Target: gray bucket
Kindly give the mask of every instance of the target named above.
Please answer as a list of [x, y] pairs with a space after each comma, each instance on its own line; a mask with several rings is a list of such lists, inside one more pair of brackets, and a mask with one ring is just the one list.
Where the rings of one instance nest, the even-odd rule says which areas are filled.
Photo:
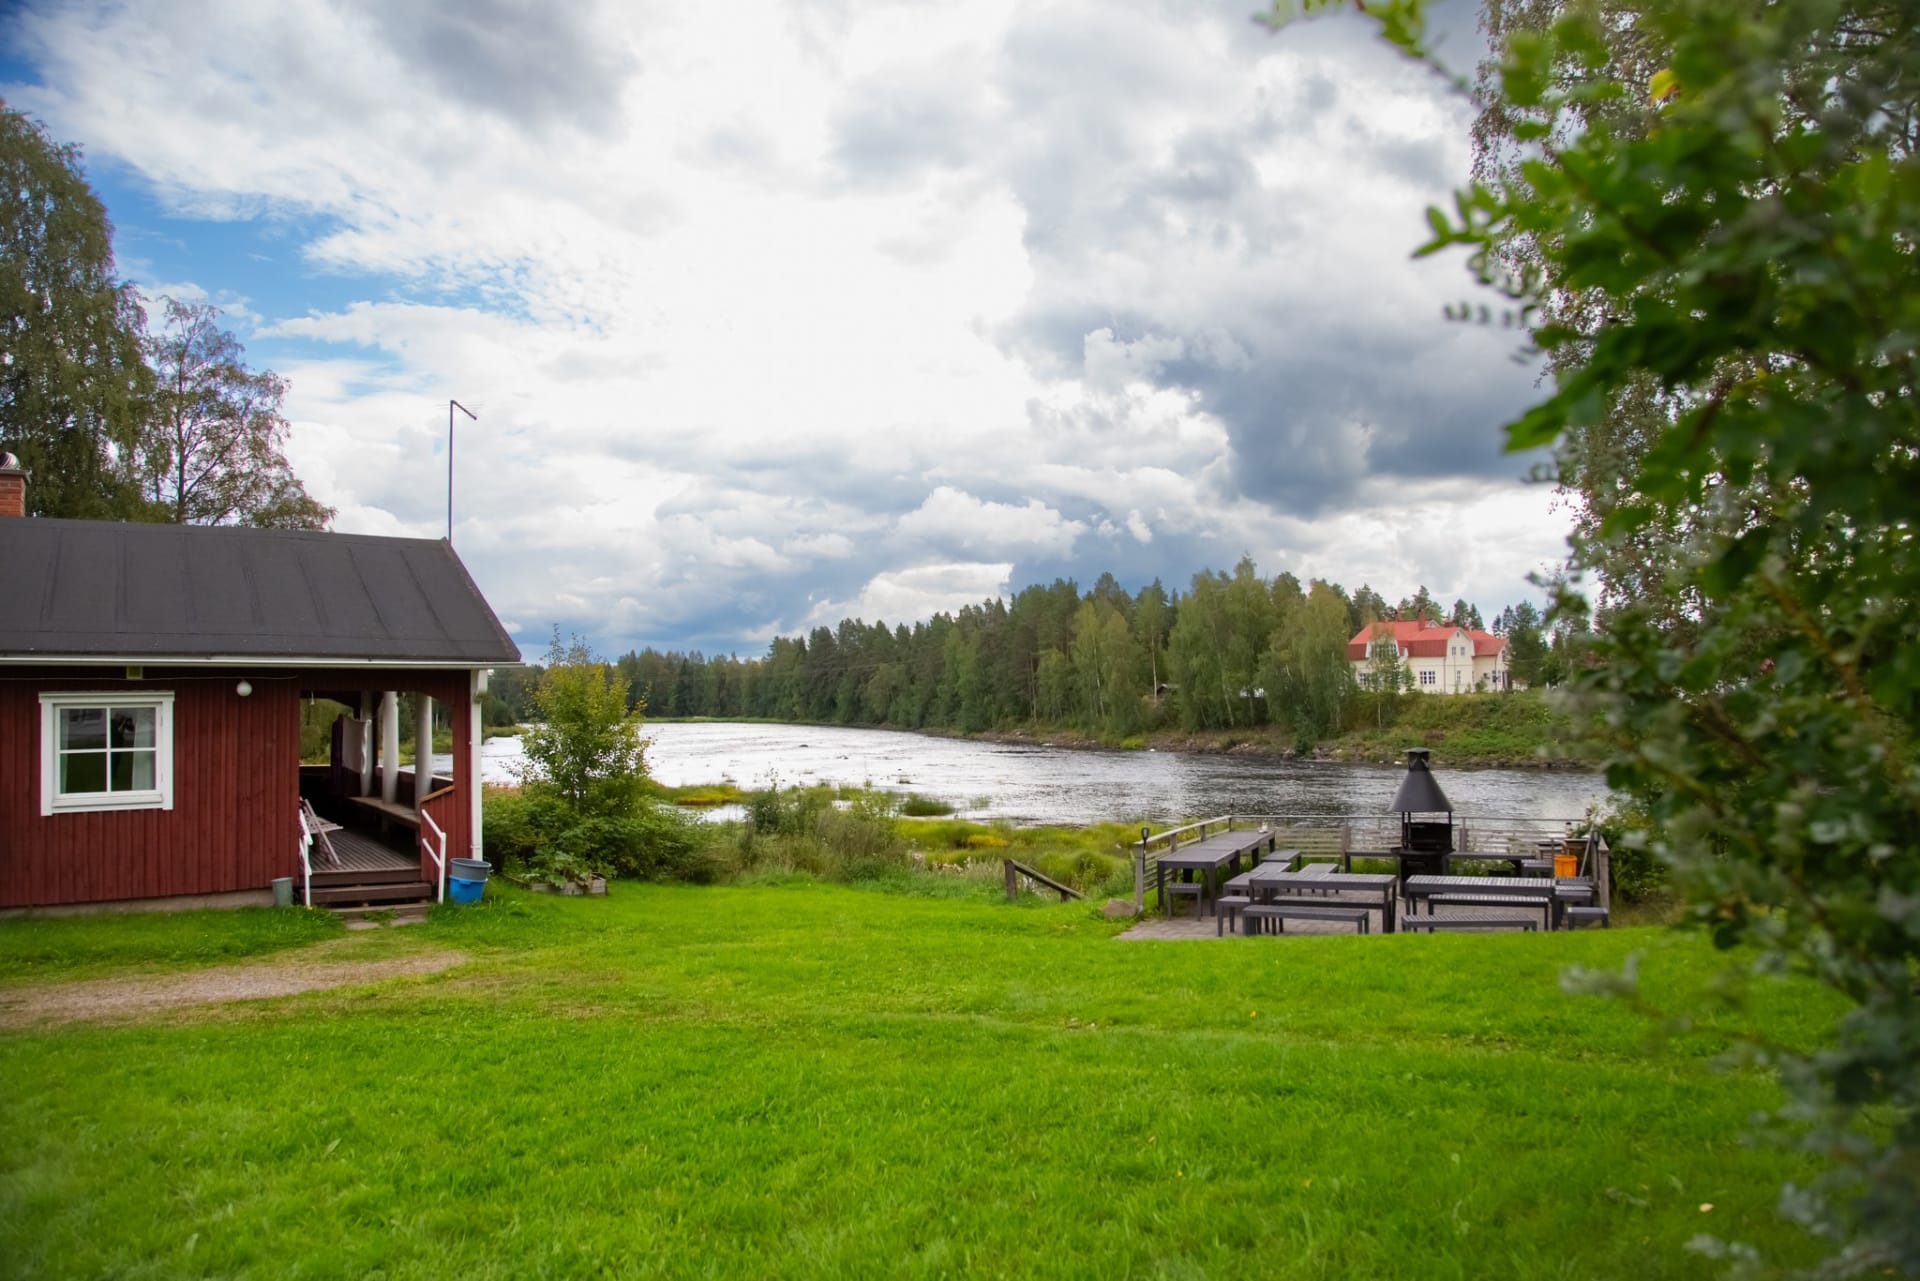
[[449, 859], [448, 877], [477, 881], [485, 881], [491, 870], [491, 865], [487, 861], [462, 858]]
[[293, 879], [289, 877], [272, 878], [271, 887], [274, 905], [278, 907], [288, 907], [292, 905], [294, 896], [293, 887]]

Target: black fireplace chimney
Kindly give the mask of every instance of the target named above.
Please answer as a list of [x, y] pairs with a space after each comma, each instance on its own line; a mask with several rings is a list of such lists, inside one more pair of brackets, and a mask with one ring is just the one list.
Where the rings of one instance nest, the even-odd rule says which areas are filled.
[[1408, 771], [1402, 781], [1390, 809], [1403, 815], [1418, 813], [1451, 813], [1453, 808], [1431, 771], [1429, 762], [1430, 748], [1408, 748], [1406, 752], [1408, 760]]
[[[1400, 844], [1402, 875], [1444, 873], [1447, 855], [1453, 852], [1452, 805], [1429, 768], [1430, 749], [1410, 747], [1407, 751], [1408, 768], [1390, 808], [1401, 815], [1402, 829]], [[1445, 814], [1445, 819], [1415, 817]]]

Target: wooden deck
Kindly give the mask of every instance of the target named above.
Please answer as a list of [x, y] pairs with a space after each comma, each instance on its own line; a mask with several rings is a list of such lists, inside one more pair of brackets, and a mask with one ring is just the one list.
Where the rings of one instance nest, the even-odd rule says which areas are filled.
[[410, 856], [395, 850], [374, 838], [348, 829], [328, 833], [328, 839], [340, 861], [337, 866], [327, 863], [316, 842], [313, 863], [315, 873], [372, 872], [407, 870], [418, 871], [419, 859], [417, 855]]
[[310, 880], [312, 904], [354, 910], [378, 909], [425, 902], [433, 897], [433, 885], [422, 878], [419, 857], [394, 850], [377, 839], [349, 829], [342, 829], [328, 834], [340, 864], [327, 864], [324, 853], [315, 848]]

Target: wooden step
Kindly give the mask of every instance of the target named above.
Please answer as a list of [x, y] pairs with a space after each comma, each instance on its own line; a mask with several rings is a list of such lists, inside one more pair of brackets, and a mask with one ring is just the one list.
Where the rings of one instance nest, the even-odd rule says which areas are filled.
[[420, 871], [417, 864], [389, 868], [367, 869], [338, 869], [315, 867], [311, 875], [311, 883], [316, 890], [322, 887], [387, 884], [417, 882], [420, 878]]
[[343, 919], [349, 929], [375, 928], [384, 925], [408, 925], [423, 922], [431, 905], [427, 902], [380, 906], [333, 907], [334, 913]]
[[345, 886], [313, 887], [312, 901], [315, 906], [417, 902], [433, 898], [433, 886], [417, 879], [408, 882], [364, 884]]

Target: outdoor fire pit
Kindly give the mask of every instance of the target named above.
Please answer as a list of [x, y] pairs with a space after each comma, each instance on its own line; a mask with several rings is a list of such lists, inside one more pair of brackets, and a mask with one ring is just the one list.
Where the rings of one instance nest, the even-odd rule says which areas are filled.
[[1397, 851], [1401, 877], [1445, 874], [1448, 855], [1454, 851], [1453, 813], [1451, 804], [1432, 773], [1429, 763], [1430, 749], [1410, 747], [1407, 751], [1408, 768], [1390, 808], [1401, 815], [1401, 834]]

